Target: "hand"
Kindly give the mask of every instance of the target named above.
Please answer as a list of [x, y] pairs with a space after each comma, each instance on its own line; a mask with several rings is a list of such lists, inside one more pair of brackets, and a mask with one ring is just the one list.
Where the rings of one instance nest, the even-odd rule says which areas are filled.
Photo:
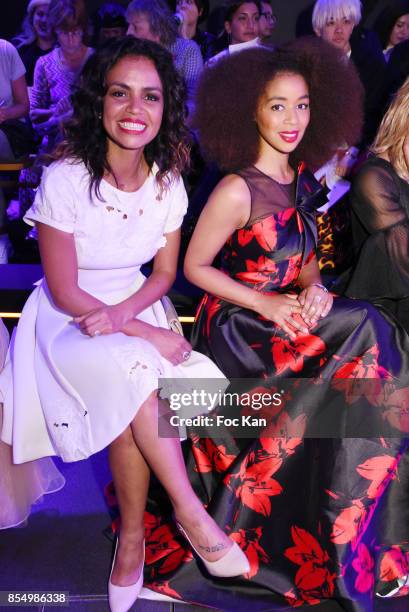
[[304, 334], [308, 334], [308, 329], [303, 322], [293, 316], [301, 313], [302, 307], [297, 298], [298, 296], [294, 294], [278, 294], [270, 295], [258, 294], [256, 307], [255, 310], [266, 319], [274, 322], [282, 328], [292, 339], [296, 338], [296, 331], [300, 332]]
[[337, 163], [335, 172], [339, 177], [343, 177], [348, 176], [352, 169], [356, 161], [356, 155], [349, 155], [349, 150], [345, 151], [341, 151], [337, 153]]
[[162, 328], [156, 328], [152, 327], [152, 331], [147, 339], [159, 352], [162, 356], [174, 365], [180, 364], [187, 360], [187, 354], [191, 354], [192, 348], [189, 342], [181, 335], [170, 330]]
[[319, 318], [323, 318], [328, 315], [332, 307], [333, 302], [333, 298], [331, 294], [326, 292], [321, 288], [315, 285], [310, 285], [303, 290], [298, 296], [298, 300], [301, 306], [302, 306], [301, 315], [307, 325], [311, 327], [316, 324]]
[[55, 130], [58, 124], [58, 123], [54, 117], [50, 117], [48, 120], [44, 121], [41, 123], [36, 123], [35, 126], [35, 130], [42, 136], [47, 134]]
[[12, 200], [11, 200], [8, 207], [6, 211], [7, 217], [10, 221], [16, 220], [16, 219], [20, 218], [20, 201], [15, 199], [14, 199]]
[[115, 305], [111, 306], [103, 306], [83, 315], [74, 318], [74, 322], [78, 323], [80, 330], [86, 335], [92, 336], [112, 334], [121, 331], [128, 321], [132, 320], [132, 315], [127, 312], [119, 305]]
[[8, 118], [8, 109], [6, 108], [0, 108], [0, 124], [7, 120]]

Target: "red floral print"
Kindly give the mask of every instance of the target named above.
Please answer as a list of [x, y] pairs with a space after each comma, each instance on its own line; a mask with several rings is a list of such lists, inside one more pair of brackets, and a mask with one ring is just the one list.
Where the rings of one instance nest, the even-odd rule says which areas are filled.
[[304, 368], [304, 357], [316, 357], [325, 351], [325, 344], [319, 336], [310, 334], [305, 336], [300, 336], [291, 341], [274, 335], [271, 339], [272, 347], [272, 355], [277, 371], [277, 375], [281, 375], [288, 370], [295, 372], [299, 372]]
[[359, 543], [357, 550], [357, 555], [351, 564], [358, 575], [355, 580], [355, 588], [361, 593], [372, 592], [374, 585], [374, 561], [367, 547], [364, 543]]

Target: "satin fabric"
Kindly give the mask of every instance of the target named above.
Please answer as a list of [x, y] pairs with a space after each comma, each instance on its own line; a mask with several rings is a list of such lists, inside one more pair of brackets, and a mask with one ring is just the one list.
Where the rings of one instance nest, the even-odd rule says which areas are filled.
[[[221, 439], [193, 437], [186, 450], [188, 471], [194, 487], [217, 521], [244, 550], [251, 564], [250, 574], [231, 580], [215, 580], [208, 575], [176, 531], [164, 508], [153, 495], [146, 514], [146, 586], [170, 596], [227, 610], [243, 609], [249, 605], [255, 610], [285, 609], [335, 599], [348, 609], [373, 610], [374, 585], [383, 564], [383, 579], [389, 580], [394, 570], [385, 575], [384, 546], [395, 535], [396, 553], [406, 559], [405, 544], [398, 529], [391, 535], [391, 525], [399, 521], [405, 497], [397, 486], [393, 492], [393, 499], [388, 497], [391, 481], [399, 483], [400, 463], [408, 442], [399, 438], [368, 438], [306, 439], [301, 432], [307, 416], [291, 413], [289, 407], [277, 412], [274, 424], [278, 437], [242, 439], [226, 436]], [[207, 294], [201, 303], [193, 336], [194, 347], [212, 358], [228, 377], [259, 378], [261, 386], [268, 376], [338, 380], [341, 395], [345, 379], [396, 379], [408, 373], [409, 338], [386, 314], [364, 301], [336, 298], [331, 313], [305, 335], [298, 335], [294, 341], [278, 326], [253, 312]], [[309, 173], [301, 171], [296, 188], [281, 186], [254, 167], [239, 173], [248, 184], [252, 197], [252, 215], [248, 224], [230, 237], [222, 253], [222, 270], [237, 281], [259, 291], [299, 292], [297, 281], [301, 270], [314, 254], [316, 240], [315, 209], [322, 203], [323, 189]], [[284, 193], [288, 204], [274, 204]], [[271, 205], [270, 215], [264, 208], [269, 198]], [[344, 405], [347, 409], [348, 398], [345, 391]]]

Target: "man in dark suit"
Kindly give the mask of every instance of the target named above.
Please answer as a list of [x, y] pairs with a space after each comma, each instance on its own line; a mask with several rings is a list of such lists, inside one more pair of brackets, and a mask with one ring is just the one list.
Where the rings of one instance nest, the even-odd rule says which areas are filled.
[[359, 0], [317, 0], [314, 6], [312, 18], [312, 24], [315, 33], [344, 52], [351, 60], [355, 64], [365, 91], [365, 120], [362, 144], [368, 144], [374, 136], [380, 119], [382, 103], [383, 84], [386, 66], [380, 43], [376, 34], [359, 26], [361, 19], [361, 4]]

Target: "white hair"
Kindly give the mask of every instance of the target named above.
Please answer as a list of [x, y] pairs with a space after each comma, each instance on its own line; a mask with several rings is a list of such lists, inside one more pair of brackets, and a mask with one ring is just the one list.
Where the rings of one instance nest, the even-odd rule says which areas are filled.
[[346, 18], [352, 20], [355, 26], [361, 21], [361, 4], [360, 0], [317, 0], [314, 6], [312, 17], [313, 30], [320, 33], [328, 21]]

